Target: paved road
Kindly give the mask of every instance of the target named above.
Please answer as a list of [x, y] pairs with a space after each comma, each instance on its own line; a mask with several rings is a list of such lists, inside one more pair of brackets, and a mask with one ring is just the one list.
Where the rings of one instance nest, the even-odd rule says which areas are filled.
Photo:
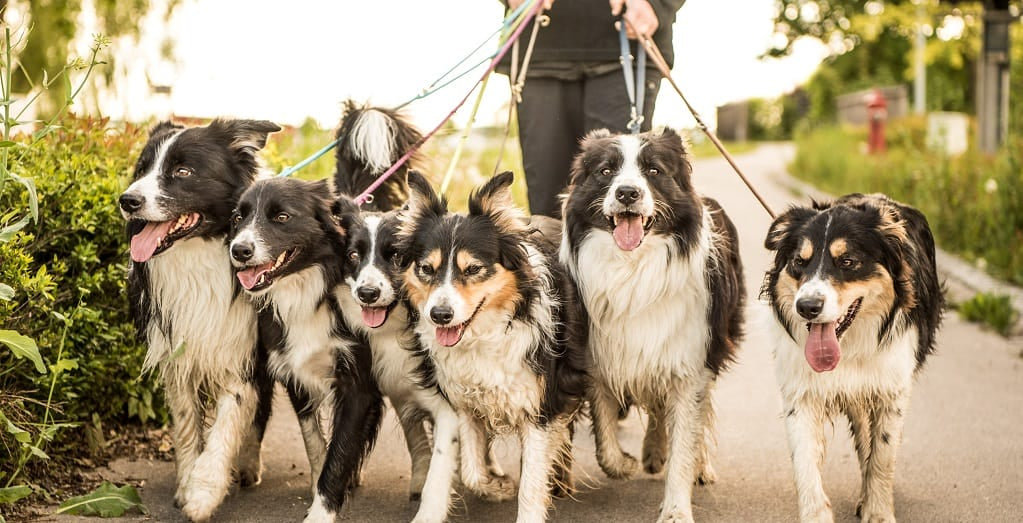
[[[1018, 346], [949, 315], [940, 336], [938, 351], [919, 378], [908, 419], [897, 472], [896, 509], [899, 521], [1018, 521], [1023, 518], [1023, 363]], [[738, 226], [750, 297], [748, 333], [737, 364], [719, 380], [716, 401], [719, 416], [718, 483], [694, 491], [694, 514], [698, 521], [794, 521], [798, 514], [778, 396], [769, 354], [756, 323], [764, 310], [755, 297], [768, 257], [761, 244], [770, 220], [721, 159], [697, 160], [694, 182], [698, 190], [719, 200]], [[283, 400], [278, 402], [264, 449], [266, 469], [262, 485], [230, 496], [215, 519], [226, 522], [271, 522], [300, 520], [308, 503], [308, 470], [295, 418]], [[583, 484], [575, 500], [556, 501], [553, 522], [654, 521], [663, 489], [659, 476], [645, 476], [629, 481], [608, 480], [593, 459], [593, 442], [587, 425], [576, 436], [576, 473]], [[408, 459], [398, 426], [390, 414], [366, 470], [365, 481], [344, 517], [346, 521], [389, 522], [409, 520], [417, 507], [407, 500]], [[852, 521], [859, 483], [858, 466], [844, 420], [829, 431], [831, 441], [823, 476], [838, 521]], [[184, 521], [172, 505], [173, 464], [157, 462], [118, 463], [114, 465], [114, 477], [146, 480], [141, 494], [156, 521]], [[782, 209], [794, 199], [778, 182], [793, 150], [787, 145], [768, 145], [737, 159], [776, 209]], [[453, 522], [514, 521], [516, 503], [488, 504], [466, 493], [454, 512]], [[638, 456], [643, 422], [635, 413], [621, 425], [623, 445]], [[507, 471], [517, 475], [517, 451], [506, 441], [500, 452]]]

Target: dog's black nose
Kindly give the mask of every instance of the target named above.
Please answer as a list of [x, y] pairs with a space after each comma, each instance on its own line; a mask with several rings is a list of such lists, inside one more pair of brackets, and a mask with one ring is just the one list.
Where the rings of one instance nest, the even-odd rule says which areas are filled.
[[231, 255], [236, 261], [245, 262], [251, 259], [253, 255], [253, 248], [251, 244], [244, 242], [240, 242], [231, 245], [230, 252], [231, 250]]
[[815, 296], [813, 297], [800, 298], [796, 303], [797, 312], [804, 318], [808, 320], [813, 320], [821, 313], [824, 303], [824, 299], [821, 297]]
[[376, 302], [379, 297], [381, 293], [379, 289], [371, 287], [361, 286], [356, 291], [359, 300], [366, 304], [370, 304]]
[[430, 312], [430, 316], [434, 323], [440, 325], [448, 325], [452, 320], [454, 315], [453, 310], [450, 306], [444, 305], [439, 305], [432, 308]]
[[621, 186], [616, 189], [615, 194], [616, 200], [625, 205], [629, 205], [637, 201], [640, 196], [640, 191], [638, 188], [631, 186]]
[[129, 213], [138, 211], [143, 205], [145, 200], [142, 196], [125, 193], [120, 196], [119, 201], [119, 205], [124, 211]]

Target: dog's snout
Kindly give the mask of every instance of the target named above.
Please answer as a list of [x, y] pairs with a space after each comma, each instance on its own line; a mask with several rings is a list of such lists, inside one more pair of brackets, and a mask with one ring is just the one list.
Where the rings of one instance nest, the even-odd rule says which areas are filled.
[[812, 320], [818, 317], [823, 309], [824, 303], [824, 298], [820, 296], [811, 296], [798, 299], [796, 305], [797, 312], [804, 318], [808, 320]]
[[119, 198], [119, 205], [124, 211], [130, 213], [138, 211], [143, 205], [146, 199], [142, 196], [128, 193], [124, 193]]
[[639, 199], [641, 194], [639, 189], [633, 186], [628, 186], [624, 185], [617, 188], [615, 192], [615, 197], [617, 201], [625, 205], [629, 205], [635, 202]]
[[366, 304], [372, 304], [378, 300], [381, 294], [380, 289], [374, 287], [362, 286], [357, 288], [356, 293], [360, 301]]
[[447, 325], [452, 321], [454, 314], [452, 307], [445, 305], [436, 305], [430, 311], [430, 316], [434, 323], [438, 325]]
[[253, 246], [247, 242], [232, 243], [230, 250], [232, 258], [239, 262], [246, 262], [252, 258], [254, 251]]

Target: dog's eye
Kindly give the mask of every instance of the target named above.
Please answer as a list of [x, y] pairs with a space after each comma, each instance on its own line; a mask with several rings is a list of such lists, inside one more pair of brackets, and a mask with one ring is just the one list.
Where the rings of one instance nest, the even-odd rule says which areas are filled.
[[612, 170], [608, 168], [605, 168], [600, 171], [601, 175], [605, 176], [609, 176], [612, 174]]
[[190, 168], [184, 167], [178, 167], [173, 174], [174, 177], [182, 178], [190, 176], [194, 173]]
[[478, 274], [483, 270], [483, 266], [478, 264], [473, 264], [467, 266], [463, 271], [466, 276], [472, 276]]
[[839, 265], [842, 269], [849, 270], [855, 269], [859, 265], [855, 259], [848, 257], [844, 257], [839, 260]]
[[805, 267], [807, 264], [808, 262], [809, 261], [798, 256], [796, 256], [793, 260], [793, 265], [797, 267]]
[[648, 174], [651, 176], [656, 176], [661, 173], [660, 172], [659, 169], [655, 168], [651, 168], [648, 170]]
[[242, 218], [242, 214], [236, 211], [232, 214], [231, 218], [231, 222], [232, 224], [237, 225], [241, 222]]
[[390, 259], [392, 264], [396, 267], [400, 267], [402, 263], [402, 259], [399, 253], [396, 252], [390, 255], [389, 259]]
[[418, 270], [421, 275], [428, 277], [434, 275], [435, 271], [434, 267], [431, 265], [426, 263], [422, 263], [418, 265]]
[[358, 252], [353, 250], [349, 252], [348, 256], [349, 260], [354, 261], [358, 261], [360, 257], [359, 253]]
[[283, 223], [287, 222], [290, 218], [290, 214], [283, 212], [281, 212], [276, 215], [273, 220], [278, 223]]

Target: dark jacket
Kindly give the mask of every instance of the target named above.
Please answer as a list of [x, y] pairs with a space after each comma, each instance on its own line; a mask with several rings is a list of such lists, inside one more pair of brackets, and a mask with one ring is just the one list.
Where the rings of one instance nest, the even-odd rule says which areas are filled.
[[[550, 16], [550, 25], [542, 28], [537, 36], [531, 64], [577, 62], [599, 63], [604, 62], [618, 63], [620, 54], [618, 33], [614, 26], [615, 18], [611, 13], [608, 0], [556, 0], [551, 10], [546, 13]], [[673, 65], [672, 27], [676, 13], [686, 0], [648, 0], [659, 20], [659, 28], [653, 36], [654, 41], [669, 64]], [[520, 38], [522, 50], [529, 39], [532, 29], [532, 21]], [[635, 54], [635, 41], [632, 53]]]

